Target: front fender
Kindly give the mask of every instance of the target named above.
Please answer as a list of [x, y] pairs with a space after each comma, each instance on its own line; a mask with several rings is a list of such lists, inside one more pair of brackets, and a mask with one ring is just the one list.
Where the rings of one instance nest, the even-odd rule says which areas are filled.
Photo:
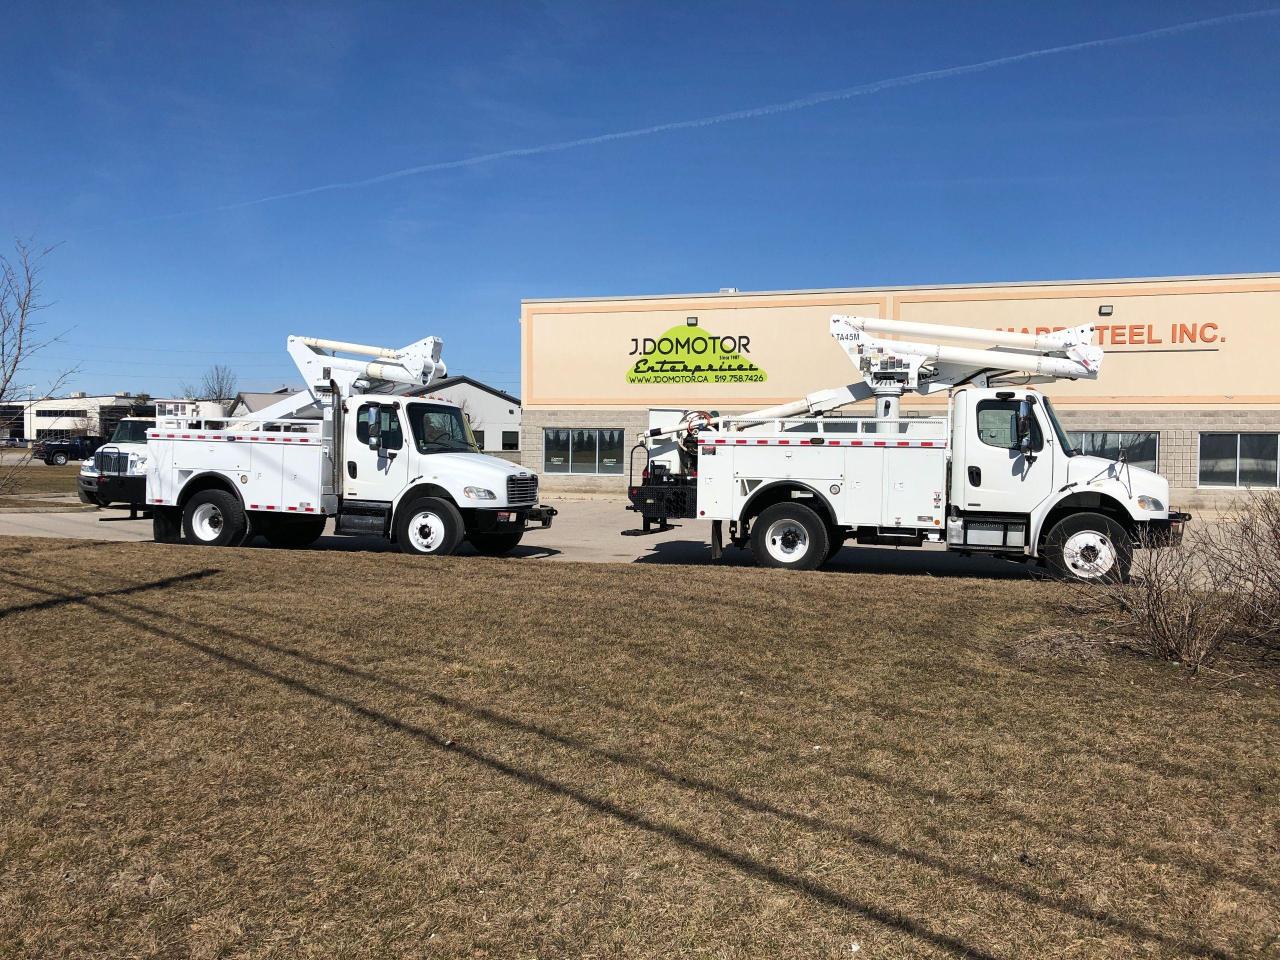
[[1037, 545], [1037, 556], [1044, 536], [1061, 517], [1070, 513], [1087, 512], [1098, 512], [1112, 515], [1128, 529], [1133, 529], [1138, 522], [1167, 517], [1167, 511], [1160, 513], [1136, 511], [1128, 489], [1119, 481], [1109, 478], [1086, 486], [1069, 485], [1044, 500], [1031, 515], [1030, 543]]

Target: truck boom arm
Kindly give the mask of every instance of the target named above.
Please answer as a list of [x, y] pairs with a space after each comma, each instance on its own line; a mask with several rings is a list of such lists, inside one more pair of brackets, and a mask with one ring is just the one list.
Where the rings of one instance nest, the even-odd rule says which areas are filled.
[[[255, 413], [254, 420], [265, 421], [289, 418], [317, 402], [318, 396], [335, 385], [340, 396], [347, 396], [360, 390], [367, 392], [404, 393], [408, 388], [428, 385], [446, 375], [446, 366], [441, 358], [443, 341], [435, 337], [427, 337], [399, 349], [380, 347], [312, 337], [288, 336], [287, 349], [303, 377], [307, 388]], [[340, 352], [374, 359], [366, 360], [337, 356]]]
[[[1024, 383], [1040, 383], [1063, 379], [1096, 379], [1103, 361], [1103, 350], [1092, 343], [1096, 327], [1090, 324], [1050, 332], [1026, 333], [833, 314], [829, 330], [861, 373], [862, 381], [814, 392], [796, 401], [729, 417], [713, 417], [698, 413], [688, 415], [677, 427], [649, 430], [644, 439], [651, 445], [689, 431], [725, 428], [730, 418], [738, 429], [758, 421], [818, 415], [873, 396], [887, 398], [881, 416], [897, 416], [897, 398], [906, 392], [929, 394], [970, 382], [985, 386], [999, 378], [1016, 375]], [[918, 335], [990, 347], [968, 346], [881, 338], [874, 334]]]

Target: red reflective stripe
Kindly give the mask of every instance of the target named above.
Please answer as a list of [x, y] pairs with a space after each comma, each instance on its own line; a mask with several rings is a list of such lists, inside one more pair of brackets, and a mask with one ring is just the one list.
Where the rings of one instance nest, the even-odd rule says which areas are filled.
[[832, 440], [828, 442], [831, 444], [829, 445], [836, 446], [837, 446], [841, 444], [841, 440]]
[[896, 446], [902, 447], [906, 447], [911, 445], [909, 441], [899, 441]]
[[289, 506], [285, 508], [289, 511], [297, 511], [298, 509], [297, 507], [293, 506]]
[[757, 445], [767, 445], [769, 441], [765, 440], [757, 440]]
[[745, 444], [748, 442], [744, 439], [736, 439], [734, 444], [740, 445]]
[[724, 439], [716, 439], [714, 444], [725, 444], [727, 441]]
[[249, 504], [249, 508], [252, 509], [259, 509], [259, 505], [255, 503], [256, 504]]
[[873, 446], [882, 447], [887, 445], [885, 441], [875, 441]]

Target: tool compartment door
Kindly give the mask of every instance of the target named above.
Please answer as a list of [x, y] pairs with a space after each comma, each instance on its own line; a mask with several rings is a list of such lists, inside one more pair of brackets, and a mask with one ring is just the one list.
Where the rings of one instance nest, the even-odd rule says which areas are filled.
[[191, 470], [241, 471], [249, 468], [251, 455], [249, 451], [250, 444], [243, 442], [216, 440], [182, 440], [171, 441], [173, 452], [172, 465], [178, 470]]
[[935, 528], [941, 530], [945, 511], [946, 453], [944, 449], [909, 448], [901, 449], [889, 449], [884, 450], [882, 526], [893, 527]]
[[797, 440], [782, 445], [776, 439], [758, 443], [754, 438], [733, 448], [734, 472], [736, 479], [790, 479], [814, 481], [842, 481], [844, 473], [844, 458], [842, 449], [800, 444]]

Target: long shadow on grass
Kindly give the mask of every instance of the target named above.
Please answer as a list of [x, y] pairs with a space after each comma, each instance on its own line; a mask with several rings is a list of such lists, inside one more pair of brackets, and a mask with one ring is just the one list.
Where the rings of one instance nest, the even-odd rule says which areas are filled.
[[48, 594], [48, 598], [44, 600], [0, 609], [0, 620], [13, 615], [25, 612], [55, 608], [61, 606], [104, 597], [111, 597], [167, 588], [179, 584], [203, 579], [221, 572], [217, 569], [206, 569], [178, 575], [154, 581], [101, 591], [78, 594], [64, 595], [49, 591], [41, 590], [25, 585], [19, 585], [33, 592]]
[[[1237, 873], [1176, 852], [1132, 844], [1054, 825], [1019, 811], [1007, 809], [997, 803], [923, 787], [844, 762], [832, 772], [926, 800], [960, 806], [986, 805], [995, 816], [1067, 841], [1112, 851], [1122, 845], [1151, 863], [1180, 866], [1203, 876], [1206, 880], [1231, 882], [1261, 892], [1273, 892], [1280, 887], [1257, 876]], [[208, 630], [221, 630], [226, 636], [376, 683], [382, 683], [415, 695], [427, 697], [462, 711], [485, 709], [440, 697], [427, 690], [288, 648], [278, 646], [188, 618], [189, 622]], [[519, 729], [622, 764], [629, 764], [690, 788], [722, 792], [720, 788], [626, 755], [600, 750], [587, 743], [562, 736], [546, 729], [526, 724]], [[590, 702], [631, 718], [638, 712], [659, 725], [681, 727], [665, 717], [635, 704], [624, 707], [592, 697]], [[1212, 777], [1192, 768], [1180, 767], [1171, 771], [1123, 758], [1110, 757], [1117, 762], [1126, 762], [1162, 776], [1193, 776], [1212, 781]], [[525, 678], [523, 682], [581, 700], [582, 687]], [[762, 749], [758, 743], [720, 731], [702, 730], [703, 735], [753, 751]], [[472, 667], [476, 664], [438, 650], [423, 651], [442, 661]], [[303, 626], [302, 622], [277, 610], [246, 609]], [[488, 711], [473, 715], [506, 725], [522, 723]], [[920, 759], [919, 755], [888, 743], [881, 746], [914, 762]], [[134, 611], [163, 618], [163, 612], [135, 604], [123, 604]], [[135, 591], [129, 589], [96, 594], [92, 596], [114, 596]], [[814, 828], [841, 831], [838, 827], [827, 825]], [[927, 864], [941, 870], [949, 869], [948, 865]], [[808, 818], [806, 825], [820, 824], [815, 818]], [[786, 816], [772, 809], [765, 812]], [[1099, 756], [1098, 751], [1084, 751]]]
[[[524, 784], [555, 794], [627, 825], [661, 836], [679, 845], [781, 887], [807, 895], [830, 906], [853, 913], [965, 957], [981, 960], [995, 960], [995, 956], [951, 935], [935, 931], [909, 916], [865, 903], [815, 881], [785, 871], [699, 837], [679, 827], [666, 824], [602, 798], [598, 798], [532, 770], [528, 770], [453, 741], [419, 725], [405, 721], [351, 699], [319, 689], [303, 681], [199, 641], [185, 637], [109, 607], [95, 597], [61, 597], [64, 603], [82, 603], [103, 615], [144, 632], [201, 653], [217, 661], [341, 709], [381, 727], [410, 737], [442, 753], [456, 755]], [[27, 588], [57, 596], [53, 592], [31, 587]]]
[[[361, 680], [390, 688], [489, 723], [537, 737], [578, 752], [641, 771], [680, 788], [718, 797], [744, 810], [774, 817], [814, 831], [837, 834], [882, 854], [902, 859], [1020, 899], [1025, 903], [1100, 924], [1134, 938], [1154, 942], [1198, 956], [1223, 957], [1230, 956], [1209, 946], [1183, 942], [1146, 926], [1078, 903], [1049, 896], [1035, 889], [953, 864], [936, 856], [889, 843], [865, 831], [831, 823], [759, 800], [703, 779], [675, 772], [658, 764], [615, 751], [603, 749], [570, 736], [423, 688], [226, 628], [188, 619], [190, 624], [241, 643]], [[174, 634], [121, 612], [88, 604], [104, 614], [250, 670], [404, 732], [413, 732], [504, 772], [548, 788], [632, 824], [661, 833], [742, 868], [750, 863], [753, 873], [781, 883], [775, 876], [786, 878], [791, 885], [829, 902], [884, 922], [882, 910], [855, 902], [834, 891], [712, 844], [676, 828], [655, 822], [603, 800], [598, 800], [532, 771], [525, 771], [480, 753], [349, 699], [332, 694], [229, 653]], [[164, 613], [112, 597], [115, 602], [145, 616], [158, 617]], [[923, 935], [903, 924], [915, 922], [895, 914], [891, 925], [919, 936]], [[829, 897], [843, 898], [850, 906]]]

